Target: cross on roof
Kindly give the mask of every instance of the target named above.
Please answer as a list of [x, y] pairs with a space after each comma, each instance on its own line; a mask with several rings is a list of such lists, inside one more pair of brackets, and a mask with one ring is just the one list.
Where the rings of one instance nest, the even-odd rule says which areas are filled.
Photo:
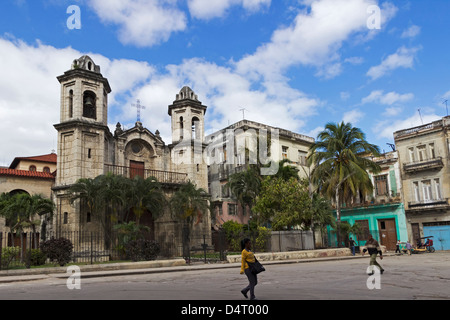
[[146, 108], [140, 104], [140, 100], [138, 99], [136, 104], [132, 104], [133, 107], [137, 108], [137, 121], [140, 122], [141, 122], [141, 110]]

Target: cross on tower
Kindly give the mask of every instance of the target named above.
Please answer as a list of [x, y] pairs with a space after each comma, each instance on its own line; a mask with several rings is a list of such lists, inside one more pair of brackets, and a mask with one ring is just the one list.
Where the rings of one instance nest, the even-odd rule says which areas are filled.
[[136, 104], [132, 104], [133, 107], [137, 108], [137, 121], [140, 122], [141, 122], [141, 110], [146, 108], [140, 104], [140, 100], [138, 99]]

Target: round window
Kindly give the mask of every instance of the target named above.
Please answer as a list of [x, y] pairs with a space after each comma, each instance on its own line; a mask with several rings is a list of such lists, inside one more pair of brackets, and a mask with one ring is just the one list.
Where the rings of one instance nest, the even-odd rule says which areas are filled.
[[131, 148], [132, 152], [136, 154], [141, 152], [142, 150], [142, 145], [138, 142], [133, 142], [131, 146]]

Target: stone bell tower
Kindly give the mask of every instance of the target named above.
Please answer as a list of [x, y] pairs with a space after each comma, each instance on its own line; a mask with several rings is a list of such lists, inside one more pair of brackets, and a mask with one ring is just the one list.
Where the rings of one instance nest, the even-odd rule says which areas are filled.
[[[96, 65], [90, 57], [84, 56], [74, 61], [70, 69], [57, 78], [61, 85], [60, 116], [60, 122], [54, 126], [58, 133], [57, 160], [57, 171], [56, 182], [53, 189], [57, 210], [54, 226], [57, 231], [77, 231], [84, 230], [90, 220], [91, 213], [87, 210], [82, 210], [81, 202], [72, 203], [68, 191], [71, 185], [81, 178], [94, 178], [104, 173], [104, 166], [110, 141], [112, 136], [107, 125], [107, 96], [111, 91], [108, 81], [100, 72], [100, 67]], [[89, 227], [92, 231], [99, 226], [90, 223]]]
[[198, 187], [208, 190], [207, 173], [207, 166], [203, 158], [203, 153], [206, 146], [204, 142], [204, 119], [207, 108], [198, 99], [198, 97], [191, 88], [184, 86], [176, 96], [176, 100], [168, 107], [168, 112], [171, 117], [172, 129], [172, 143], [170, 146], [172, 149], [172, 161], [175, 165], [177, 171], [186, 172], [190, 180], [196, 183]]
[[110, 134], [107, 124], [107, 96], [111, 91], [108, 80], [102, 76], [99, 68], [88, 55], [73, 61], [71, 69], [57, 78], [61, 85], [60, 122], [54, 126], [58, 132], [58, 153], [56, 186], [71, 185], [81, 178], [93, 178], [104, 173], [105, 153], [105, 142]]

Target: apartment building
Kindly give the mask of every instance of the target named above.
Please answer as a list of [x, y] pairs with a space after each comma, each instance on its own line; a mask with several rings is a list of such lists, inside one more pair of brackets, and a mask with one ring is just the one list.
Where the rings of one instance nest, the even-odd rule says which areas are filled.
[[229, 220], [233, 220], [246, 225], [251, 217], [248, 208], [244, 209], [233, 197], [230, 191], [226, 186], [229, 176], [240, 171], [246, 170], [248, 164], [267, 163], [272, 159], [274, 167], [261, 169], [268, 171], [260, 174], [265, 175], [276, 174], [277, 166], [279, 160], [286, 159], [290, 160], [290, 164], [299, 169], [299, 176], [306, 177], [309, 173], [309, 168], [305, 165], [310, 146], [314, 143], [314, 138], [284, 129], [271, 126], [248, 120], [243, 120], [208, 135], [205, 140], [208, 144], [207, 156], [209, 160], [208, 177], [209, 191], [214, 210], [211, 214], [215, 216], [215, 228]]
[[408, 230], [410, 241], [415, 242], [422, 237], [433, 236], [435, 250], [450, 250], [450, 207], [449, 203], [450, 193], [450, 132], [450, 117], [448, 116], [436, 121], [420, 126], [398, 131], [394, 133], [395, 144], [399, 154], [403, 196]]

